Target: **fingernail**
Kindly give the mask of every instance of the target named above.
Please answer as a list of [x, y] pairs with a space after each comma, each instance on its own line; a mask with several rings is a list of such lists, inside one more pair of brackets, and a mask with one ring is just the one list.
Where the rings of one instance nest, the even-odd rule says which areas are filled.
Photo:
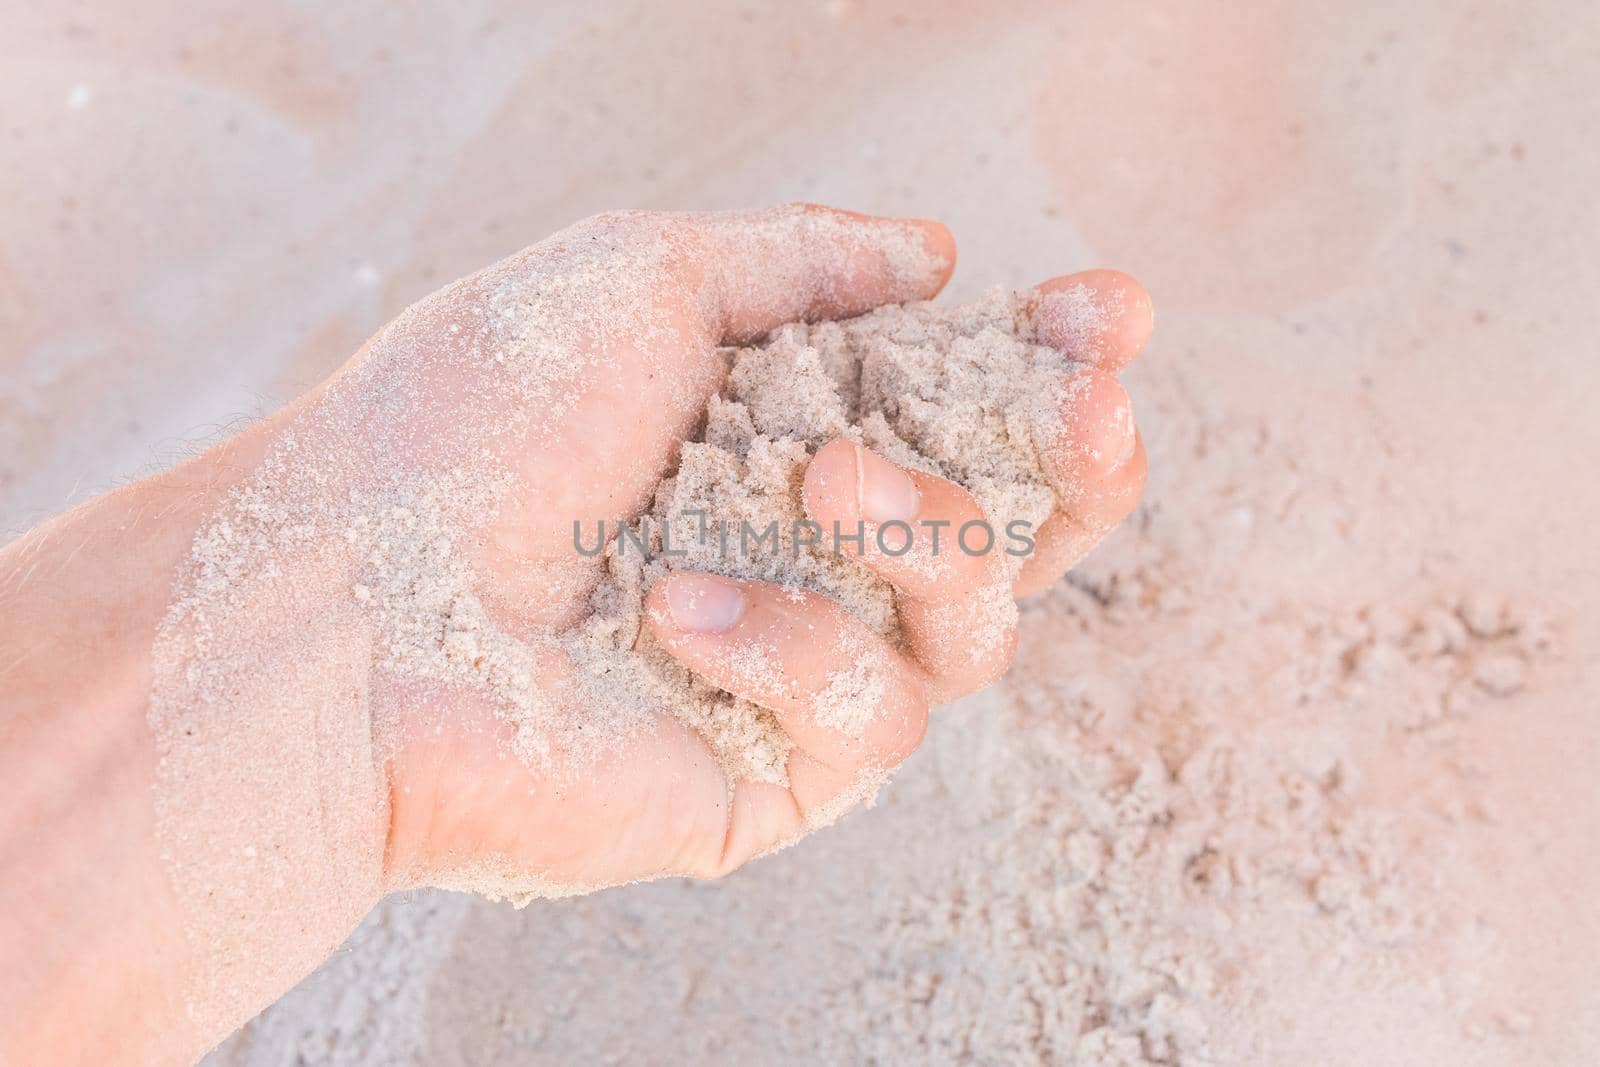
[[1066, 447], [1076, 458], [1074, 465], [1091, 478], [1114, 474], [1134, 456], [1138, 441], [1131, 402], [1125, 390], [1116, 380], [1100, 372], [1091, 371], [1081, 374], [1068, 383], [1062, 411]]
[[880, 524], [892, 521], [909, 521], [916, 516], [919, 505], [919, 495], [912, 479], [900, 468], [857, 445], [855, 449], [857, 465], [857, 494], [861, 517], [867, 521]]
[[665, 596], [673, 621], [682, 629], [699, 633], [718, 633], [726, 631], [738, 621], [744, 608], [744, 596], [739, 586], [730, 581], [712, 575], [678, 574], [669, 578]]
[[1121, 443], [1113, 461], [1112, 471], [1120, 470], [1133, 456], [1137, 446], [1137, 435], [1131, 407], [1126, 403], [1118, 405], [1113, 417], [1114, 433], [1119, 434]]

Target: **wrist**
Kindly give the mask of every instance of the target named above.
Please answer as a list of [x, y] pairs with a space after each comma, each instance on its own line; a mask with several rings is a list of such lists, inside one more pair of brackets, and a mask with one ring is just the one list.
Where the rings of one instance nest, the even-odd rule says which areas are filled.
[[[7, 719], [0, 733], [0, 775], [7, 801], [0, 805], [0, 850], [13, 859], [0, 867], [0, 1062], [176, 1058], [200, 1052], [182, 1024], [183, 976], [191, 966], [179, 911], [156, 847], [152, 789], [158, 760], [145, 717], [151, 688], [150, 652], [175, 574], [220, 475], [197, 460], [176, 471], [109, 493], [53, 520], [0, 551], [0, 646], [8, 650], [0, 675], [7, 692]], [[85, 1016], [84, 1002], [103, 1008]]]
[[148, 729], [158, 758], [153, 785], [156, 836], [192, 963], [185, 991], [186, 1012], [206, 1044], [212, 1044], [283, 993], [333, 951], [381, 895], [388, 790], [384, 763], [372, 736], [370, 636], [359, 618], [327, 593], [351, 585], [348, 556], [308, 533], [304, 519], [343, 495], [310, 471], [283, 472], [275, 459], [295, 425], [290, 411], [200, 459], [206, 508], [194, 524], [189, 550], [179, 559], [153, 647]]
[[[317, 661], [291, 663], [283, 650], [312, 647], [328, 626], [257, 583], [241, 618], [209, 620], [223, 627], [245, 621], [245, 636], [265, 657], [272, 683], [238, 692], [187, 690], [181, 681], [243, 647], [225, 632], [197, 645], [171, 626], [175, 578], [191, 568], [196, 536], [228, 511], [234, 490], [251, 478], [280, 430], [272, 419], [179, 467], [90, 502], [0, 551], [0, 682], [8, 688], [7, 719], [0, 727], [0, 779], [6, 781], [0, 840], [7, 855], [30, 859], [0, 867], [0, 1061], [193, 1059], [289, 987], [338, 944], [379, 895], [387, 788], [365, 717], [370, 656], [346, 657], [320, 671]], [[357, 794], [372, 818], [328, 824]], [[285, 574], [284, 587], [326, 576]], [[296, 688], [310, 676], [319, 687]]]

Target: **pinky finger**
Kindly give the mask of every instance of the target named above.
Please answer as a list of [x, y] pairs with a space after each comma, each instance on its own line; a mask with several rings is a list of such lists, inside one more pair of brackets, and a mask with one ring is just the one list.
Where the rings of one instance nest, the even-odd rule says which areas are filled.
[[1051, 586], [1088, 555], [1095, 546], [1133, 511], [1141, 495], [1146, 479], [1147, 461], [1142, 438], [1136, 435], [1134, 450], [1112, 475], [1102, 479], [1093, 492], [1081, 494], [1070, 510], [1058, 509], [1036, 531], [1034, 549], [1025, 561], [1013, 588], [1014, 595], [1021, 597], [1039, 592]]

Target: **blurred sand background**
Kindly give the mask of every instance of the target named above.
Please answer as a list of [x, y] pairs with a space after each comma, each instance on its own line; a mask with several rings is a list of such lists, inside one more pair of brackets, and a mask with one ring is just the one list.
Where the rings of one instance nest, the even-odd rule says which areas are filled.
[[[711, 209], [801, 199], [947, 221], [962, 247], [950, 299], [1100, 264], [1134, 272], [1155, 295], [1158, 332], [1128, 382], [1152, 455], [1149, 500], [1066, 588], [1030, 610], [1017, 681], [947, 711], [876, 809], [718, 886], [654, 885], [521, 912], [435, 893], [387, 903], [331, 964], [216, 1054], [217, 1063], [499, 1063], [1078, 1058], [1086, 1062], [1591, 1064], [1600, 1059], [1600, 785], [1596, 524], [1600, 517], [1600, 19], [1586, 2], [1479, 3], [734, 2], [393, 5], [0, 3], [0, 529], [15, 530], [184, 453], [315, 383], [409, 301], [585, 215], [608, 208]], [[1194, 856], [1296, 856], [1249, 908], [1184, 887], [1115, 901], [1130, 952], [1169, 944], [1152, 929], [1183, 926], [1181, 960], [1218, 955], [1215, 980], [1167, 976], [1186, 1021], [1166, 1027], [1161, 990], [1118, 989], [1117, 944], [1050, 944], [1039, 923], [984, 920], [907, 934], [910, 893], [928, 897], [922, 916], [986, 891], [980, 869], [1020, 872], [1056, 818], [1022, 825], [1008, 784], [1072, 775], [1072, 745], [1050, 766], [1012, 775], [1037, 722], [1133, 692], [1128, 730], [1166, 763], [1196, 735], [1250, 754], [1253, 783], [1316, 780], [1317, 829], [1265, 818], [1233, 855], [1219, 830]], [[1090, 1011], [1051, 1020], [1052, 968], [1085, 954], [1105, 964]], [[1329, 859], [1320, 843], [1359, 822], [1385, 843]], [[1003, 1015], [1005, 1033], [943, 1033]], [[1023, 897], [1056, 876], [1028, 867]], [[1101, 1029], [1132, 1041], [1062, 1042]]]

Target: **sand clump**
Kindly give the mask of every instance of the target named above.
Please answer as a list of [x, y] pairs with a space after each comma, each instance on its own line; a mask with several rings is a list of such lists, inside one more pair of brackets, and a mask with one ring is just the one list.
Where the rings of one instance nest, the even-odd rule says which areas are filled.
[[[892, 587], [836, 548], [833, 530], [809, 529], [801, 491], [805, 467], [819, 446], [840, 438], [870, 448], [904, 466], [951, 479], [972, 491], [996, 533], [989, 554], [997, 607], [969, 639], [974, 650], [985, 650], [1007, 633], [1017, 617], [1009, 594], [1025, 545], [1007, 555], [1004, 529], [1035, 531], [1058, 503], [1040, 455], [1055, 445], [1074, 368], [1057, 350], [1030, 343], [1028, 310], [1015, 298], [997, 291], [970, 305], [951, 309], [925, 304], [886, 307], [849, 321], [785, 325], [762, 344], [733, 352], [727, 385], [710, 403], [703, 432], [683, 446], [676, 472], [660, 485], [648, 516], [605, 548], [605, 577], [594, 594], [592, 615], [570, 637], [574, 658], [587, 667], [596, 702], [665, 707], [707, 737], [732, 776], [781, 783], [788, 744], [770, 712], [695, 678], [655, 644], [643, 619], [643, 597], [653, 583], [672, 570], [702, 571], [808, 589], [832, 597], [893, 646], [899, 637]], [[865, 643], [838, 652], [841, 665], [815, 707], [819, 721], [858, 735], [874, 714], [886, 682], [881, 650]], [[748, 654], [735, 671], [755, 681], [779, 669], [771, 658]], [[959, 551], [953, 531], [946, 531], [940, 551]], [[914, 534], [925, 545], [929, 530]]]

